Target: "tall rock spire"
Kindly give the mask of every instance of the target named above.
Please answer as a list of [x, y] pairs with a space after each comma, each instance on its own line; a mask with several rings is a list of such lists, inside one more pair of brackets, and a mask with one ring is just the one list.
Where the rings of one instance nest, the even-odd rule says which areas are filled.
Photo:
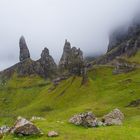
[[44, 71], [45, 78], [46, 77], [50, 76], [54, 74], [55, 74], [57, 70], [57, 66], [53, 58], [49, 53], [49, 52], [48, 48], [44, 48], [44, 49], [41, 54], [41, 57], [39, 61]]
[[24, 61], [26, 59], [30, 58], [30, 53], [28, 48], [24, 37], [22, 35], [19, 42], [20, 52], [20, 56], [19, 57], [20, 61]]
[[81, 73], [83, 69], [84, 61], [83, 56], [83, 52], [79, 49], [78, 49], [75, 47], [71, 47], [70, 41], [69, 43], [66, 39], [65, 43], [62, 56], [59, 63], [59, 70], [62, 72], [68, 70], [68, 72], [73, 73], [71, 74], [81, 75]]

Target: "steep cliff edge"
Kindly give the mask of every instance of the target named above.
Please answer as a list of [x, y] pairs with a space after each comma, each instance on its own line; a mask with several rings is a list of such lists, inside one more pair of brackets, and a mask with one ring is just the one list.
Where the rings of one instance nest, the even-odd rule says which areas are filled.
[[136, 24], [134, 21], [133, 25], [131, 25], [127, 30], [125, 29], [121, 29], [123, 28], [118, 29], [114, 32], [111, 35], [109, 40], [109, 44], [107, 53], [96, 60], [96, 63], [99, 64], [105, 64], [111, 61], [117, 57], [119, 56], [123, 56], [130, 57], [135, 55], [136, 53], [140, 48], [140, 23], [136, 22]]

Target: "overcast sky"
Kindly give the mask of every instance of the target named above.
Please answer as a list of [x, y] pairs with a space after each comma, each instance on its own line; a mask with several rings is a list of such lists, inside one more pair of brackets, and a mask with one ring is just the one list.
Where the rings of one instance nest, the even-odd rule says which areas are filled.
[[44, 47], [49, 48], [51, 54], [57, 62], [60, 58], [63, 48], [65, 39], [68, 39], [72, 45], [82, 49], [85, 55], [94, 54], [105, 53], [107, 49], [108, 41], [108, 37], [109, 31], [116, 27], [130, 22], [133, 18], [135, 14], [140, 6], [140, 0], [0, 0], [0, 63], [0, 70], [8, 67], [14, 64], [19, 61], [19, 39], [21, 35], [24, 35], [30, 51], [32, 59], [36, 60], [40, 58], [40, 54]]

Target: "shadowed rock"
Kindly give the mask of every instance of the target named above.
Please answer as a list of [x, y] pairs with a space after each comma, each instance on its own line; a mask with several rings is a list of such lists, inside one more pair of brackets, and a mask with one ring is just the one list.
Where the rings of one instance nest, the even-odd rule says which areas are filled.
[[112, 125], [121, 125], [124, 118], [124, 115], [119, 109], [115, 109], [108, 114], [103, 117], [103, 120], [104, 124], [109, 126]]
[[41, 131], [32, 123], [24, 118], [20, 117], [18, 117], [18, 119], [16, 121], [14, 126], [12, 127], [11, 132], [12, 133], [22, 136], [37, 135], [41, 134]]
[[38, 61], [41, 65], [41, 66], [44, 71], [44, 73], [45, 77], [49, 76], [53, 74], [56, 74], [57, 72], [57, 66], [55, 62], [54, 61], [54, 60], [50, 54], [49, 55], [49, 50], [46, 48], [45, 47], [43, 51], [42, 51], [40, 60]]
[[29, 50], [26, 43], [25, 39], [22, 35], [19, 42], [20, 52], [20, 56], [19, 57], [20, 61], [23, 61], [31, 57], [30, 56]]
[[72, 47], [71, 49], [71, 45], [66, 39], [65, 43], [62, 56], [59, 63], [59, 68], [61, 72], [63, 72], [67, 71], [72, 74], [81, 75], [82, 73], [82, 72], [84, 65], [83, 52], [81, 50], [76, 48], [77, 47]]

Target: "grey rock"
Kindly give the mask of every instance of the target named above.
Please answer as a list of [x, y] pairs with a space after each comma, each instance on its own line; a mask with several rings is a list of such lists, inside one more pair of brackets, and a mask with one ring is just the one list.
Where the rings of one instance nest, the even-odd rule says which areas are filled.
[[37, 135], [41, 134], [41, 131], [32, 123], [24, 118], [20, 117], [18, 117], [13, 127], [12, 127], [10, 132], [16, 134], [20, 136], [26, 136], [33, 135]]
[[113, 32], [110, 36], [108, 50], [106, 54], [100, 57], [94, 61], [96, 65], [97, 64], [105, 64], [110, 62], [116, 58], [116, 57], [121, 56], [125, 56], [129, 57], [133, 56], [138, 52], [136, 51], [140, 50], [140, 23], [138, 24], [134, 23], [134, 24], [130, 26], [127, 30], [123, 31], [122, 28], [115, 30], [115, 32]]
[[115, 68], [113, 72], [113, 74], [118, 74], [130, 72], [134, 70], [135, 70], [135, 64], [133, 64], [129, 62], [128, 62], [125, 60], [121, 58], [117, 58], [115, 64]]
[[121, 125], [123, 120], [124, 120], [124, 114], [118, 109], [114, 109], [114, 110], [109, 113], [110, 114], [105, 115], [102, 119], [104, 124], [108, 126], [113, 125]]
[[76, 125], [81, 125], [85, 127], [97, 127], [98, 125], [98, 121], [94, 114], [91, 112], [86, 112], [88, 113], [83, 113], [75, 115], [71, 118], [70, 118], [69, 122]]
[[59, 136], [58, 132], [54, 131], [50, 131], [49, 133], [48, 131], [48, 137], [58, 137]]
[[0, 134], [4, 134], [9, 132], [10, 131], [10, 127], [9, 127], [5, 125], [3, 126], [1, 126], [0, 129]]
[[20, 61], [23, 61], [31, 57], [30, 56], [29, 50], [26, 43], [25, 38], [22, 36], [20, 39], [19, 43], [20, 51], [20, 56], [19, 57]]
[[53, 75], [57, 73], [57, 67], [56, 63], [55, 63], [53, 58], [52, 57], [49, 53], [49, 50], [46, 48], [45, 47], [43, 51], [42, 51], [40, 60], [38, 61], [41, 65], [44, 71], [45, 78], [46, 77], [48, 77], [53, 74]]
[[69, 43], [66, 39], [65, 43], [62, 56], [59, 63], [59, 68], [61, 72], [63, 72], [67, 71], [72, 74], [79, 75], [80, 75], [82, 74], [83, 66], [84, 68], [83, 64], [84, 66], [83, 52], [79, 49], [78, 49], [75, 47], [71, 47], [70, 41]]

